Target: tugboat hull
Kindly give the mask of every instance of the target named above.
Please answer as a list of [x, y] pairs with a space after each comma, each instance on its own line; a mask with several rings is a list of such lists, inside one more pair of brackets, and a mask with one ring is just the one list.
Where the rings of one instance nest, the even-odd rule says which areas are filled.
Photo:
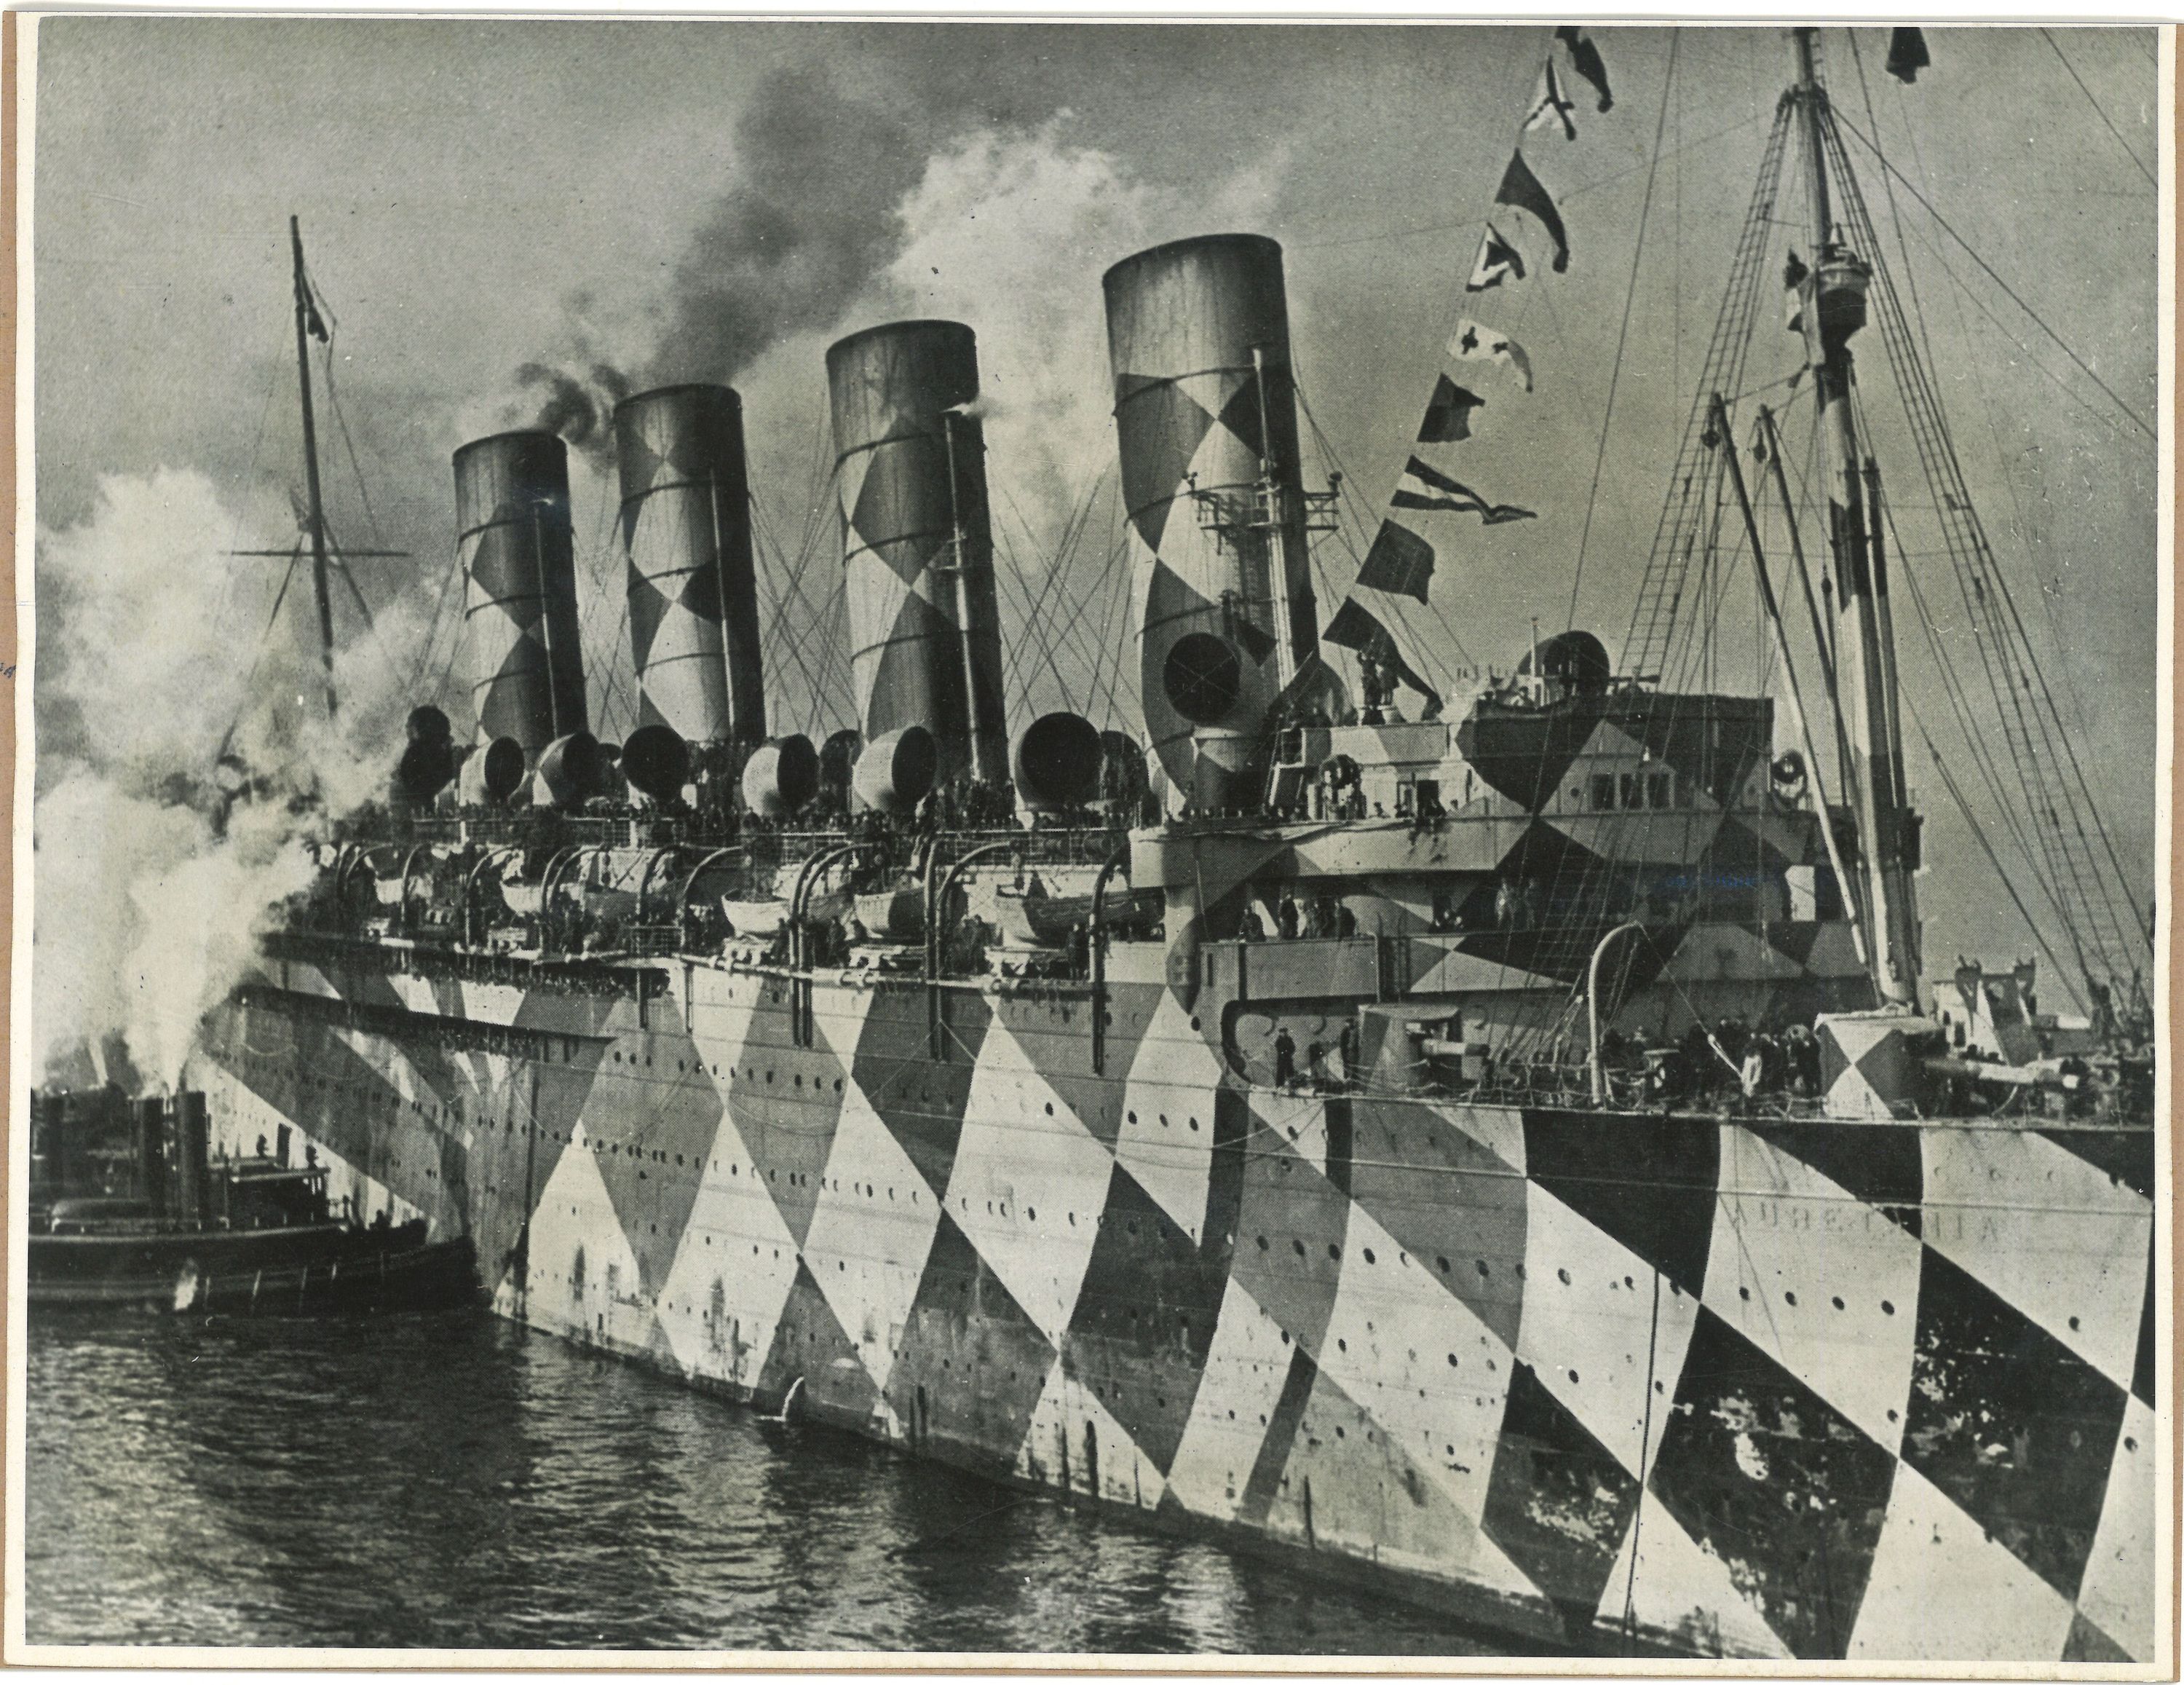
[[33, 1236], [29, 1241], [29, 1305], [35, 1313], [125, 1309], [193, 1315], [268, 1315], [442, 1308], [476, 1294], [476, 1258], [466, 1238], [429, 1241], [423, 1221], [385, 1230], [313, 1228], [129, 1236]]

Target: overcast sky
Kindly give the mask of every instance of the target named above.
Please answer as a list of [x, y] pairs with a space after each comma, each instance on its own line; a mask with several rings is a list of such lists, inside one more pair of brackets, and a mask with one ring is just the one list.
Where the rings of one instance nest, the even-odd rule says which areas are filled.
[[[1435, 669], [1515, 662], [1535, 617], [1561, 625], [1584, 546], [1577, 617], [1619, 650], [1789, 51], [1778, 31], [1599, 29], [1617, 99], [1606, 115], [1580, 98], [1579, 140], [1533, 134], [1525, 150], [1569, 225], [1571, 270], [1466, 302], [1460, 288], [1549, 35], [1532, 28], [348, 21], [62, 17], [41, 25], [36, 176], [38, 520], [46, 533], [98, 520], [102, 494], [164, 469], [201, 474], [243, 545], [288, 544], [286, 495], [298, 483], [286, 219], [300, 215], [315, 277], [337, 315], [336, 385], [376, 522], [366, 518], [337, 419], [322, 416], [330, 505], [343, 538], [415, 552], [411, 563], [359, 563], [375, 601], [439, 587], [453, 555], [448, 452], [472, 435], [534, 418], [549, 389], [520, 371], [611, 366], [637, 382], [722, 378], [743, 390], [760, 512], [777, 549], [800, 550], [823, 466], [823, 348], [838, 334], [901, 314], [957, 315], [979, 332], [1001, 543], [1037, 598], [1068, 514], [1113, 459], [1099, 279], [1104, 266], [1152, 241], [1236, 227], [1284, 243], [1300, 383], [1368, 527], [1399, 472], [1450, 326], [1468, 310], [1528, 344], [1539, 389], [1467, 448], [1474, 485], [1540, 515], [1442, 544]], [[2104, 394], [1906, 193], [1899, 200], [1910, 272], [1975, 499], [2072, 710], [2134, 871], [2152, 858], [2156, 449], [2118, 407], [2156, 414], [2156, 70], [2153, 31], [1930, 31], [1933, 65], [1908, 89], [1881, 75], [1885, 30], [1825, 35], [1835, 100], [2115, 395]], [[1930, 951], [2008, 949], [1990, 887], [1930, 886]], [[279, 563], [231, 563], [201, 543], [170, 557], [234, 604], [236, 646], [256, 635]], [[1060, 587], [1092, 600], [1078, 651], [1125, 636], [1101, 581], [1114, 520], [1101, 505]], [[618, 566], [605, 551], [606, 483], [580, 471], [575, 519], [604, 594], [587, 639], [611, 646]], [[776, 708], [794, 726], [842, 723], [847, 695], [812, 703], [819, 653], [774, 639]], [[766, 600], [827, 601], [839, 572], [823, 538], [800, 581], [769, 568]], [[1747, 595], [1723, 609], [1719, 681], [1749, 672], [1757, 633]], [[1768, 297], [1747, 385], [1787, 376], [1797, 355]], [[1908, 689], [1941, 717], [1918, 633], [1901, 628]], [[1937, 812], [1930, 852], [1969, 868], [1970, 839]], [[1897, 260], [1883, 181], [1853, 141], [1868, 198]], [[1886, 444], [1879, 335], [1858, 342]], [[1908, 521], [1924, 494], [1907, 460], [1890, 483]], [[1053, 706], [1076, 669], [1066, 650], [1033, 700]], [[1321, 564], [1338, 593], [1355, 564], [1331, 544]], [[1926, 807], [1947, 803], [1914, 757]], [[1793, 453], [1811, 425], [1788, 401]], [[1932, 560], [1932, 600], [1955, 589]]]

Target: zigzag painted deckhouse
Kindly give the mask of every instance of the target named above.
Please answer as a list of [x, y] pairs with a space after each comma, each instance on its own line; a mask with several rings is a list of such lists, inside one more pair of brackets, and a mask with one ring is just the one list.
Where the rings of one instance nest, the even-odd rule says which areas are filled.
[[[858, 725], [822, 743], [766, 733], [738, 401], [723, 388], [641, 394], [616, 414], [641, 722], [617, 750], [589, 735], [576, 648], [565, 451], [550, 434], [503, 434], [456, 454], [481, 734], [461, 751], [423, 709], [389, 806], [353, 821], [203, 1034], [188, 1075], [233, 1151], [285, 1124], [315, 1143], [338, 1195], [470, 1238], [500, 1314], [722, 1393], [991, 1476], [1446, 1608], [1494, 1632], [1562, 1650], [1922, 1662], [2151, 1661], [2156, 1658], [2156, 1170], [2150, 1047], [2122, 999], [2078, 1019], [2040, 1011], [2034, 972], [1922, 971], [1878, 487], [1848, 395], [1879, 248], [1843, 181], [1807, 31], [1752, 212], [1763, 240], [1792, 137], [1815, 184], [1804, 343], [1832, 473], [1824, 681], [1784, 700], [1664, 689], [1657, 678], [1697, 480], [1767, 579], [1751, 501], [1769, 494], [1718, 330], [1624, 672], [1581, 630], [1546, 638], [1451, 719], [1396, 703], [1419, 667], [1390, 607], [1432, 571], [1362, 568], [1358, 699], [1323, 643], [1311, 552], [1334, 498], [1305, 489], [1279, 247], [1240, 234], [1162, 245], [1106, 275], [1123, 495], [1136, 568], [1143, 739], [1067, 712], [1007, 721], [972, 330], [904, 322], [853, 335], [829, 353]], [[1751, 315], [1761, 263], [1742, 256], [1724, 321]]]

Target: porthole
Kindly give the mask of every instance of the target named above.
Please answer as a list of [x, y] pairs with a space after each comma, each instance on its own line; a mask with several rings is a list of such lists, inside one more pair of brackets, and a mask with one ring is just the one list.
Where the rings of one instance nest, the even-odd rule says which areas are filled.
[[1340, 1257], [1340, 1249], [1339, 1244], [1329, 1242], [1328, 1247], [1328, 1254], [1331, 1259], [1339, 1260]]
[[1376, 1264], [1376, 1258], [1374, 1253], [1370, 1247], [1363, 1248], [1362, 1255], [1366, 1263], [1369, 1265]]

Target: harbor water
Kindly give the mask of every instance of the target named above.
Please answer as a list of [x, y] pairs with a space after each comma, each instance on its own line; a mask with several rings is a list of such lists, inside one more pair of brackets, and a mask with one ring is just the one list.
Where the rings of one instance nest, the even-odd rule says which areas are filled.
[[751, 1413], [476, 1312], [348, 1321], [39, 1321], [27, 1347], [26, 1613], [31, 1643], [176, 1645], [1382, 1654], [1489, 1654], [1500, 1646], [1407, 1606], [986, 1483], [824, 1430], [768, 1431]]

